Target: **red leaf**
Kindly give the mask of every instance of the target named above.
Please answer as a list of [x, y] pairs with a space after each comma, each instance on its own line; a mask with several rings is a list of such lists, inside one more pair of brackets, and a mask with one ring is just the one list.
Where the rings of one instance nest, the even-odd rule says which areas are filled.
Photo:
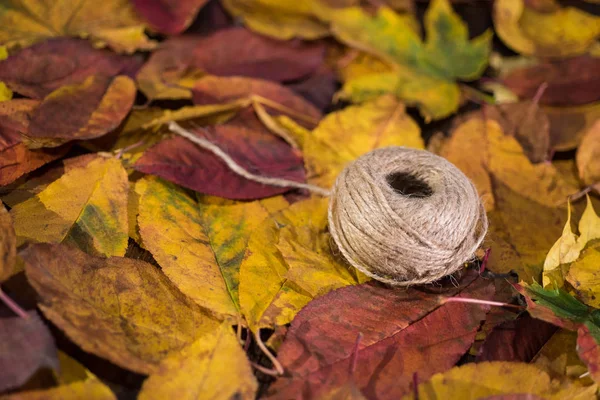
[[[135, 168], [142, 172], [155, 175], [202, 193], [232, 199], [258, 199], [284, 193], [291, 189], [260, 184], [243, 178], [231, 171], [227, 165], [209, 151], [200, 148], [183, 137], [175, 137], [163, 141], [146, 151], [140, 160], [135, 164]], [[272, 177], [276, 177], [305, 183], [305, 172], [301, 155], [284, 141], [266, 130], [250, 109], [240, 113], [240, 114], [227, 124], [214, 126], [204, 130], [194, 130], [196, 134], [217, 145], [240, 165], [252, 173]]]
[[62, 86], [84, 82], [87, 77], [97, 74], [107, 76], [126, 75], [133, 78], [142, 64], [143, 60], [140, 56], [132, 56], [120, 55], [105, 49], [95, 49], [88, 40], [68, 38], [58, 38], [39, 43], [18, 52], [0, 62], [0, 80], [14, 91], [31, 98], [42, 99], [56, 89]]
[[513, 361], [530, 362], [538, 352], [559, 328], [549, 323], [526, 315], [516, 320], [508, 321], [496, 327], [487, 337], [477, 358], [477, 362], [484, 361]]
[[173, 35], [183, 32], [189, 26], [196, 16], [198, 12], [209, 0], [131, 0], [136, 10], [150, 25], [155, 30], [164, 34]]
[[42, 150], [29, 150], [22, 142], [20, 133], [26, 131], [33, 111], [39, 102], [34, 100], [18, 99], [15, 100], [0, 102], [0, 186], [4, 186], [14, 181], [24, 174], [34, 170], [47, 163], [62, 156], [67, 152], [68, 148], [64, 147], [54, 149]]
[[329, 68], [323, 67], [306, 79], [300, 82], [288, 85], [286, 86], [293, 90], [321, 110], [324, 111], [329, 107], [331, 107], [333, 97], [338, 88], [336, 80], [336, 75]]
[[600, 347], [586, 326], [583, 325], [578, 328], [577, 347], [577, 351], [581, 359], [587, 366], [592, 378], [595, 382], [600, 382]]
[[35, 311], [30, 311], [27, 318], [16, 317], [6, 318], [0, 318], [0, 365], [0, 392], [23, 385], [37, 370], [43, 367], [47, 367], [58, 370], [59, 364], [54, 340], [50, 332]]
[[597, 72], [600, 68], [600, 59], [586, 55], [578, 57], [555, 61], [549, 61], [530, 67], [514, 70], [501, 80], [520, 97], [530, 99], [534, 97], [539, 87], [544, 83], [549, 84], [540, 100], [540, 104], [553, 105], [578, 105], [593, 102], [600, 99], [600, 76]]
[[[293, 322], [279, 353], [279, 359], [288, 375], [276, 381], [271, 389], [271, 396], [278, 399], [297, 398], [310, 399], [352, 380], [367, 398], [400, 398], [410, 390], [415, 372], [422, 381], [437, 372], [442, 372], [453, 366], [468, 349], [474, 340], [478, 328], [489, 307], [484, 306], [453, 302], [437, 307], [439, 303], [438, 293], [431, 293], [431, 287], [403, 289], [391, 289], [375, 283], [368, 283], [362, 285], [347, 287], [330, 293], [312, 302], [300, 312]], [[484, 299], [493, 296], [493, 284], [480, 278], [473, 281], [471, 273], [460, 287], [446, 290], [444, 295], [452, 295], [459, 291], [462, 296]], [[349, 374], [354, 344], [358, 333], [364, 334], [359, 346], [355, 371], [352, 378]]]

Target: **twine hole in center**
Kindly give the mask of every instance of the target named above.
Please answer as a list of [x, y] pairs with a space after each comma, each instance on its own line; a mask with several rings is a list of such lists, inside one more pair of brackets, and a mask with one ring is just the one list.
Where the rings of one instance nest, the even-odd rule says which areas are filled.
[[424, 198], [431, 196], [433, 193], [432, 189], [426, 182], [412, 174], [404, 172], [396, 172], [386, 176], [386, 181], [395, 192], [401, 195], [409, 197]]

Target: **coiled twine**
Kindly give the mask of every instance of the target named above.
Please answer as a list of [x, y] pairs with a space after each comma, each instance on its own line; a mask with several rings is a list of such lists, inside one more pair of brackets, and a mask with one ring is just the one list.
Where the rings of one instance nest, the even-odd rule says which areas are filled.
[[348, 165], [338, 177], [332, 190], [329, 206], [329, 230], [340, 251], [349, 263], [367, 275], [377, 280], [396, 285], [407, 285], [433, 282], [458, 270], [463, 264], [471, 259], [483, 240], [487, 230], [487, 219], [485, 211], [474, 185], [459, 169], [445, 159], [426, 151], [401, 147], [389, 147], [369, 152]]

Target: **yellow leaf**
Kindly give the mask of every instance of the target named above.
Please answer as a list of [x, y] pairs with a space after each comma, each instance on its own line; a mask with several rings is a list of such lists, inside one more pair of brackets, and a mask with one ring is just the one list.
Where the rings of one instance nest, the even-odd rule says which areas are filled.
[[[244, 253], [249, 233], [262, 219], [268, 216], [267, 208], [260, 202], [239, 203], [232, 205], [199, 204], [187, 195], [184, 190], [173, 184], [154, 177], [146, 177], [137, 182], [136, 191], [140, 197], [138, 222], [141, 238], [145, 248], [150, 251], [161, 266], [164, 272], [176, 286], [198, 304], [221, 316], [235, 317], [239, 315], [237, 293], [239, 264]], [[281, 197], [266, 202], [281, 204]]]
[[591, 383], [590, 377], [586, 383], [580, 376], [586, 372], [587, 368], [578, 356], [576, 348], [577, 346], [577, 332], [559, 328], [537, 353], [531, 363], [535, 364], [538, 368], [545, 370], [551, 377], [558, 377], [567, 376], [574, 379], [578, 379], [584, 385]]
[[[12, 99], [13, 93], [4, 83], [0, 81], [0, 101], [6, 101]], [[6, 47], [4, 46], [0, 46], [0, 60], [4, 60], [8, 57], [8, 53]]]
[[[527, 393], [528, 395], [537, 396], [549, 400], [553, 399], [560, 400], [594, 398], [594, 394], [597, 388], [595, 384], [584, 388], [578, 384], [567, 381], [561, 382], [553, 379], [544, 371], [531, 364], [511, 362], [485, 362], [467, 364], [459, 367], [455, 367], [446, 372], [436, 374], [428, 381], [418, 386], [419, 399], [456, 399], [473, 400], [496, 396]], [[412, 394], [405, 397], [405, 399], [414, 399]]]
[[583, 250], [580, 254], [579, 258], [570, 265], [566, 278], [576, 290], [580, 299], [587, 304], [595, 308], [600, 308], [600, 246], [594, 245]]
[[90, 256], [75, 248], [63, 245], [35, 244], [29, 246], [19, 254], [25, 261], [27, 278], [41, 298], [40, 308], [46, 317], [65, 332], [67, 336], [84, 350], [100, 356], [124, 368], [144, 374], [156, 372], [160, 362], [164, 357], [177, 352], [203, 335], [216, 329], [220, 325], [203, 310], [177, 290], [158, 268], [140, 260], [117, 257], [103, 258]]
[[578, 149], [576, 158], [579, 176], [585, 185], [592, 185], [600, 182], [600, 120], [598, 120], [589, 129], [585, 134]]
[[128, 237], [127, 197], [129, 185], [126, 171], [119, 160], [98, 156], [85, 166], [71, 169], [35, 196], [15, 206], [11, 211], [19, 246], [27, 241], [54, 243], [66, 243], [76, 246], [90, 254], [107, 256], [124, 255], [127, 247]]
[[300, 309], [315, 297], [337, 288], [367, 280], [364, 276], [351, 269], [340, 259], [335, 256], [330, 248], [331, 236], [326, 232], [327, 216], [327, 199], [315, 198], [299, 202], [266, 219], [252, 233], [245, 256], [240, 268], [240, 306], [250, 328], [254, 331], [262, 327], [272, 327], [289, 323]]
[[230, 325], [224, 324], [215, 331], [202, 337], [197, 340], [177, 353], [164, 359], [160, 364], [157, 372], [152, 375], [144, 382], [139, 396], [139, 400], [151, 400], [176, 399], [181, 400], [212, 399], [229, 399], [254, 400], [258, 386], [251, 367]]
[[12, 275], [13, 275], [16, 261], [16, 238], [11, 217], [4, 206], [4, 205], [0, 200], [0, 279], [0, 283], [7, 279]]
[[425, 148], [418, 125], [406, 114], [404, 105], [398, 102], [391, 96], [384, 96], [359, 106], [352, 106], [328, 115], [323, 119], [304, 143], [303, 151], [308, 173], [308, 182], [324, 187], [331, 187], [337, 176], [349, 162], [374, 149], [390, 146], [404, 146], [418, 148]]
[[295, 1], [291, 0], [224, 0], [223, 5], [234, 16], [240, 18], [253, 30], [262, 34], [285, 40], [297, 37], [308, 39], [316, 39], [329, 35], [328, 25], [314, 16], [312, 5], [314, 0]]
[[494, 3], [494, 24], [499, 37], [512, 49], [524, 55], [533, 55], [543, 57], [567, 57], [585, 53], [594, 43], [600, 32], [600, 17], [593, 16], [573, 7], [557, 8], [548, 12], [538, 11], [526, 6], [526, 0], [499, 0]]
[[129, 1], [125, 0], [109, 0], [101, 2], [90, 0], [75, 2], [68, 0], [5, 0], [0, 8], [0, 42], [10, 47], [18, 46], [25, 47], [39, 41], [54, 37], [71, 36], [89, 38], [97, 45], [101, 46], [108, 45], [116, 51], [131, 53], [137, 50], [152, 49], [156, 44], [145, 36], [143, 23], [138, 19]]

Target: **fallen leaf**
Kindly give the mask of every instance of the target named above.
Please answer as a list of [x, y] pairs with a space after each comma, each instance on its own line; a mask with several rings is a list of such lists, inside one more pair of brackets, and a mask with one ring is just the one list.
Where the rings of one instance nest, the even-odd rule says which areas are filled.
[[192, 22], [201, 8], [209, 1], [207, 0], [186, 0], [182, 1], [166, 0], [133, 0], [132, 3], [136, 10], [149, 24], [151, 28], [159, 32], [170, 35], [174, 35], [183, 32]]
[[32, 46], [13, 53], [5, 60], [0, 62], [0, 80], [4, 81], [12, 90], [25, 96], [41, 100], [55, 90], [65, 85], [81, 84], [91, 75], [102, 75], [108, 77], [123, 75], [133, 78], [142, 64], [142, 59], [137, 56], [128, 56], [116, 54], [106, 49], [96, 49], [86, 40], [71, 38], [55, 38]]
[[8, 278], [13, 274], [16, 261], [16, 237], [11, 216], [7, 211], [3, 203], [0, 200], [0, 232], [2, 232], [2, 236], [0, 236], [0, 282], [2, 282]]
[[106, 256], [125, 255], [128, 238], [127, 197], [129, 184], [127, 174], [119, 160], [97, 156], [83, 167], [71, 169], [32, 198], [15, 206], [11, 211], [19, 246], [27, 241], [55, 243], [68, 243], [82, 249], [91, 254], [101, 254]]
[[[286, 370], [286, 375], [278, 380], [269, 390], [272, 398], [313, 398], [324, 392], [352, 380], [367, 398], [398, 398], [409, 392], [414, 373], [418, 373], [419, 379], [424, 379], [453, 365], [467, 351], [474, 339], [481, 320], [485, 318], [488, 307], [462, 303], [450, 303], [439, 306], [440, 293], [483, 299], [493, 296], [493, 286], [481, 279], [474, 280], [471, 273], [460, 287], [428, 294], [426, 289], [393, 289], [377, 284], [370, 283], [338, 290], [312, 302], [302, 310], [294, 320], [278, 354], [278, 359]], [[354, 373], [349, 373], [358, 332], [363, 334], [356, 352], [356, 365]], [[426, 334], [434, 330], [434, 335]]]
[[[270, 186], [247, 180], [236, 174], [219, 158], [207, 150], [202, 149], [183, 137], [175, 137], [162, 141], [145, 152], [134, 166], [138, 171], [155, 175], [201, 193], [233, 199], [258, 199], [288, 192], [289, 188]], [[253, 173], [265, 176], [282, 178], [303, 183], [305, 179], [303, 162], [299, 152], [290, 147], [287, 143], [267, 131], [251, 110], [245, 110], [228, 123], [207, 128], [190, 130], [195, 134], [208, 140], [224, 150], [235, 162]]]
[[196, 400], [200, 396], [205, 399], [230, 399], [251, 400], [255, 399], [258, 386], [247, 358], [229, 324], [224, 324], [213, 332], [200, 338], [177, 353], [163, 359], [158, 367], [158, 371], [149, 377], [144, 383], [139, 396], [140, 400], [162, 399], [175, 397], [182, 400]]
[[144, 178], [136, 183], [136, 191], [140, 197], [138, 222], [141, 237], [144, 245], [153, 255], [169, 279], [185, 294], [201, 306], [220, 316], [234, 318], [239, 316], [238, 284], [239, 265], [243, 256], [250, 231], [269, 215], [267, 207], [271, 204], [288, 204], [282, 199], [269, 200], [266, 205], [259, 202], [243, 203], [228, 206], [222, 205], [201, 205], [188, 196], [185, 191], [170, 183], [154, 178]]
[[539, 100], [540, 104], [559, 106], [570, 106], [586, 104], [600, 100], [600, 79], [596, 73], [600, 66], [600, 59], [586, 55], [571, 58], [558, 60], [547, 60], [532, 66], [514, 69], [501, 78], [502, 82], [521, 98], [532, 99], [542, 84], [548, 84]]
[[550, 143], [551, 148], [557, 151], [566, 151], [574, 149], [579, 146], [581, 140], [584, 135], [594, 124], [600, 117], [600, 103], [593, 103], [588, 105], [568, 107], [541, 107], [547, 115], [550, 121]]
[[389, 146], [404, 146], [422, 149], [424, 144], [419, 127], [406, 113], [404, 105], [388, 95], [376, 99], [361, 105], [351, 106], [339, 111], [327, 115], [312, 132], [306, 138], [302, 146], [308, 172], [308, 179], [310, 183], [328, 188], [332, 186], [337, 176], [349, 162], [374, 149]]
[[288, 40], [297, 37], [305, 39], [316, 39], [329, 35], [329, 30], [327, 25], [316, 17], [313, 12], [312, 1], [301, 1], [285, 0], [281, 1], [263, 0], [223, 0], [222, 3], [225, 7], [234, 17], [242, 19], [245, 24], [254, 31], [282, 40]]
[[137, 81], [144, 94], [152, 99], [175, 98], [190, 98], [192, 84], [206, 74], [218, 76], [242, 76], [280, 82], [291, 81], [306, 77], [317, 69], [324, 61], [324, 46], [320, 43], [308, 43], [296, 41], [285, 42], [263, 37], [241, 27], [237, 27], [218, 31], [208, 36], [186, 36], [170, 39], [162, 43], [159, 49], [153, 53], [137, 76]]
[[577, 341], [577, 351], [581, 359], [587, 366], [592, 379], [597, 383], [600, 381], [600, 348], [596, 339], [592, 335], [589, 328], [585, 326], [581, 326], [578, 330]]
[[563, 379], [566, 376], [572, 379], [576, 379], [584, 385], [588, 385], [591, 381], [588, 382], [580, 377], [586, 370], [585, 364], [580, 359], [576, 351], [577, 332], [561, 328], [553, 335], [539, 351], [534, 358], [531, 363], [544, 370], [553, 378]]
[[39, 306], [46, 317], [59, 327], [84, 350], [99, 355], [124, 368], [141, 373], [148, 374], [158, 371], [158, 365], [164, 357], [178, 352], [196, 339], [218, 327], [218, 323], [178, 291], [158, 269], [143, 261], [117, 257], [99, 258], [88, 255], [75, 248], [57, 244], [33, 244], [20, 253], [26, 264], [27, 277], [42, 299]]
[[578, 149], [576, 158], [579, 175], [584, 184], [591, 185], [600, 182], [600, 121], [596, 121], [584, 135]]
[[21, 133], [26, 132], [32, 115], [39, 102], [34, 100], [18, 99], [8, 101], [0, 102], [0, 186], [4, 186], [13, 182], [23, 175], [36, 169], [62, 156], [68, 151], [68, 147], [61, 147], [53, 149], [48, 149], [32, 150], [28, 149], [22, 141]]
[[[598, 285], [599, 274], [598, 267], [600, 260], [600, 247], [592, 245], [585, 249], [579, 254], [579, 258], [570, 265], [568, 271], [567, 279], [577, 292], [579, 298], [586, 304], [596, 308], [600, 308], [600, 285]], [[600, 228], [600, 219], [598, 219], [597, 228]]]
[[[12, 99], [13, 95], [13, 93], [7, 86], [4, 82], [0, 81], [0, 102], [6, 101]], [[4, 60], [8, 57], [8, 53], [5, 46], [0, 46], [0, 65], [2, 60]]]
[[71, 140], [79, 140], [96, 138], [106, 134], [119, 126], [128, 113], [134, 103], [136, 90], [134, 82], [126, 76], [109, 77], [98, 75], [87, 77], [82, 83], [63, 86], [46, 96], [37, 108], [33, 111], [27, 132], [22, 135], [29, 148], [55, 147]]
[[[520, 397], [507, 397], [511, 395], [527, 394], [526, 398], [535, 399], [574, 399], [593, 398], [597, 389], [596, 385], [582, 387], [576, 383], [572, 383], [567, 380], [563, 382], [552, 380], [547, 373], [533, 365], [524, 363], [500, 362], [486, 362], [482, 363], [472, 363], [453, 368], [445, 372], [436, 374], [428, 381], [418, 386], [418, 399], [458, 398], [463, 399], [520, 399]], [[414, 395], [409, 395], [404, 399], [414, 399]]]
[[128, 0], [108, 0], [100, 4], [95, 1], [89, 0], [74, 3], [69, 0], [61, 0], [49, 2], [48, 0], [7, 0], [0, 11], [0, 43], [12, 47], [25, 47], [52, 37], [62, 36], [89, 37], [96, 46], [108, 46], [117, 51], [131, 53], [137, 50], [146, 50], [154, 48], [155, 43], [147, 38], [144, 33], [144, 26], [136, 16]]
[[330, 248], [331, 236], [326, 232], [327, 218], [327, 199], [313, 198], [295, 203], [288, 208], [266, 218], [251, 234], [245, 256], [240, 267], [240, 280], [239, 293], [241, 310], [251, 330], [256, 332], [260, 328], [284, 325], [290, 322], [302, 307], [315, 297], [337, 288], [358, 283], [367, 279], [340, 259]]
[[315, 106], [322, 112], [326, 111], [331, 105], [334, 95], [338, 88], [336, 74], [327, 67], [321, 67], [316, 72], [300, 82], [288, 84], [287, 87], [291, 89]]
[[493, 16], [496, 32], [505, 44], [520, 54], [544, 57], [565, 57], [574, 56], [586, 53], [593, 44], [600, 33], [600, 18], [573, 7], [559, 7], [549, 12], [541, 12], [528, 6], [530, 2], [523, 0], [499, 0], [494, 3], [494, 12]]
[[360, 8], [347, 8], [333, 12], [325, 7], [320, 10], [319, 16], [331, 23], [332, 32], [338, 40], [384, 59], [395, 67], [392, 73], [365, 75], [355, 80], [347, 81], [342, 89], [342, 95], [354, 101], [361, 101], [386, 93], [392, 93], [409, 104], [418, 106], [425, 119], [438, 119], [448, 116], [458, 108], [460, 98], [456, 79], [473, 80], [480, 76], [486, 66], [490, 48], [491, 35], [489, 31], [470, 41], [466, 25], [452, 9], [447, 0], [435, 0], [430, 5], [425, 16], [425, 29], [427, 33], [427, 42], [422, 42], [417, 32], [411, 28], [415, 23], [411, 16], [397, 14], [385, 7], [379, 8], [375, 16], [370, 16]]
[[0, 368], [3, 372], [0, 376], [0, 392], [16, 388], [22, 385], [38, 370], [42, 368], [49, 368], [58, 370], [59, 366], [56, 347], [51, 333], [35, 311], [27, 312], [27, 318], [17, 317], [8, 317], [0, 318], [0, 334], [3, 339], [0, 343]]

